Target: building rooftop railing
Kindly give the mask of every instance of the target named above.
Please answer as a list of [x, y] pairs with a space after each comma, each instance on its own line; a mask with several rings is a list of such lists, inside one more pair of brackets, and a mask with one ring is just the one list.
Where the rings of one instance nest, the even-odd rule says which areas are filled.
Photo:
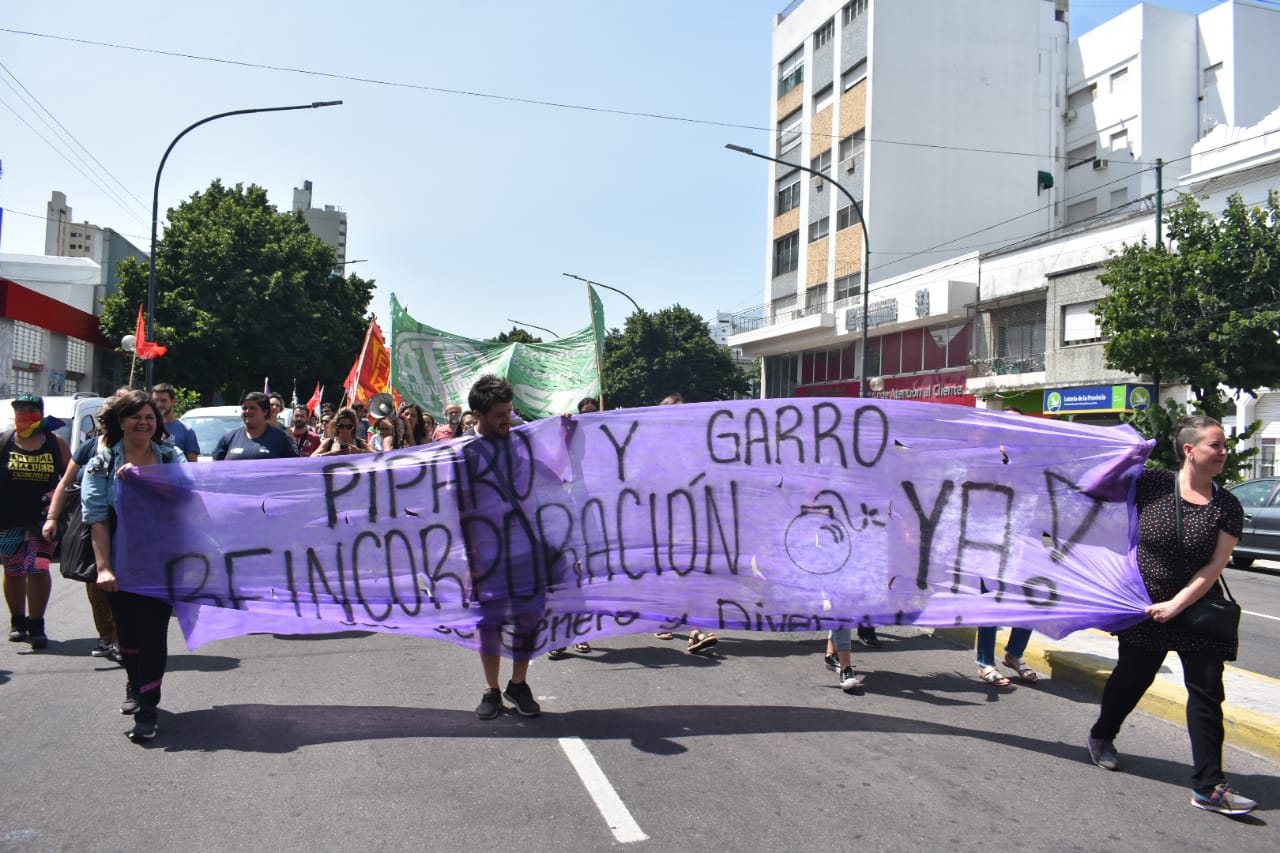
[[803, 0], [793, 0], [778, 14], [777, 19], [779, 23], [787, 17], [805, 1]]
[[820, 314], [838, 314], [847, 308], [861, 306], [861, 295], [835, 300], [828, 300], [813, 306], [796, 304], [785, 308], [768, 305], [759, 305], [733, 314], [731, 320], [731, 334], [737, 334], [786, 323], [799, 319]]

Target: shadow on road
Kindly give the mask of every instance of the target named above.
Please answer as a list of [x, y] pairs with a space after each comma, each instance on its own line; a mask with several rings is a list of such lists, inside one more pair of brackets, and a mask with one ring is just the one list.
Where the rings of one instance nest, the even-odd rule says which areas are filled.
[[[289, 753], [308, 746], [340, 742], [418, 738], [506, 738], [522, 740], [576, 737], [586, 740], [625, 740], [638, 750], [655, 755], [679, 755], [691, 749], [689, 742], [698, 738], [752, 734], [803, 733], [836, 734], [867, 732], [969, 738], [1075, 762], [1088, 762], [1083, 740], [1077, 744], [1013, 733], [975, 731], [971, 728], [866, 712], [805, 707], [682, 705], [580, 710], [528, 720], [508, 712], [494, 721], [478, 722], [470, 710], [376, 706], [238, 704], [176, 714], [161, 712], [165, 751]], [[1126, 774], [1186, 787], [1189, 768], [1183, 761], [1147, 756], [1121, 755]], [[1232, 784], [1263, 803], [1280, 803], [1280, 778], [1266, 775], [1232, 775]]]

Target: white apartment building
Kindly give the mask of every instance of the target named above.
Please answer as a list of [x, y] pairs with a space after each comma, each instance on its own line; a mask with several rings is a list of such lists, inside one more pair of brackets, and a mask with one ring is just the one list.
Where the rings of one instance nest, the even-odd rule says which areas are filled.
[[[969, 279], [900, 293], [885, 284], [954, 256], [1056, 227], [1055, 202], [1063, 174], [1060, 90], [1066, 67], [1067, 26], [1061, 0], [848, 0], [802, 0], [778, 15], [773, 38], [774, 85], [771, 99], [774, 134], [771, 156], [822, 172], [818, 179], [788, 165], [771, 165], [767, 199], [772, 221], [765, 257], [766, 303], [761, 320], [744, 324], [728, 343], [764, 360], [765, 395], [859, 393], [864, 278], [874, 336], [865, 355], [880, 376], [890, 375], [894, 346], [911, 354], [895, 371], [903, 374], [963, 370], [968, 358], [956, 363], [955, 320], [964, 317], [964, 297], [973, 298], [975, 282]], [[863, 275], [863, 229], [850, 202], [831, 182], [838, 182], [859, 201], [871, 243], [869, 274]]]
[[1064, 116], [1067, 160], [1064, 221], [1068, 226], [1152, 197], [1156, 189], [1155, 160], [1170, 164], [1174, 171], [1164, 175], [1163, 186], [1168, 189], [1184, 169], [1193, 145], [1217, 126], [1255, 125], [1280, 104], [1280, 76], [1274, 69], [1275, 46], [1280, 43], [1280, 9], [1242, 0], [1217, 6], [1197, 16], [1146, 3], [1139, 4], [1072, 41], [1067, 50], [1067, 98]]
[[[1090, 309], [1104, 293], [1096, 278], [1111, 250], [1154, 236], [1155, 160], [1161, 158], [1164, 204], [1176, 203], [1179, 189], [1213, 194], [1207, 207], [1220, 212], [1229, 191], [1242, 190], [1249, 204], [1262, 203], [1280, 157], [1280, 76], [1259, 67], [1280, 42], [1280, 11], [1249, 0], [1228, 1], [1196, 17], [1142, 3], [1067, 44], [1067, 2], [926, 2], [804, 0], [787, 8], [775, 25], [775, 157], [823, 170], [861, 198], [871, 240], [866, 394], [952, 402], [1109, 423], [1157, 392], [1139, 378], [1103, 368], [1101, 337]], [[844, 198], [807, 176], [777, 165], [768, 186], [772, 217], [763, 313], [736, 323], [730, 344], [764, 360], [764, 397], [863, 394], [860, 229], [840, 215]], [[1255, 411], [1280, 415], [1280, 396], [1259, 398]], [[832, 173], [823, 157], [825, 138], [837, 139]], [[851, 86], [829, 102], [824, 92], [831, 79]], [[1006, 152], [984, 160], [977, 148]]]
[[303, 187], [293, 189], [293, 210], [302, 212], [303, 218], [313, 233], [323, 242], [335, 249], [337, 257], [336, 274], [345, 274], [347, 235], [347, 216], [342, 209], [333, 205], [326, 205], [321, 209], [312, 206], [313, 183], [309, 180], [304, 180]]

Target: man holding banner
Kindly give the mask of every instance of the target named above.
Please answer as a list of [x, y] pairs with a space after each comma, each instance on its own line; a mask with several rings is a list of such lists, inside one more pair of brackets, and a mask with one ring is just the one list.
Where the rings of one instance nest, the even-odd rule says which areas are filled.
[[[542, 711], [527, 683], [528, 654], [514, 656], [512, 674], [504, 692], [499, 690], [502, 631], [507, 625], [528, 631], [544, 609], [545, 589], [533, 562], [503, 552], [502, 533], [491, 519], [505, 516], [504, 526], [509, 531], [513, 523], [528, 527], [530, 523], [518, 502], [520, 483], [526, 478], [515, 475], [515, 469], [532, 465], [532, 460], [512, 453], [510, 434], [514, 392], [510, 383], [491, 374], [481, 377], [470, 389], [468, 402], [477, 420], [477, 438], [462, 450], [467, 482], [459, 507], [469, 567], [472, 599], [479, 605], [481, 616], [477, 629], [486, 688], [475, 714], [479, 720], [492, 720], [501, 714], [503, 696], [513, 703], [518, 714], [528, 717], [538, 717]], [[505, 569], [506, 584], [499, 582], [500, 569]]]

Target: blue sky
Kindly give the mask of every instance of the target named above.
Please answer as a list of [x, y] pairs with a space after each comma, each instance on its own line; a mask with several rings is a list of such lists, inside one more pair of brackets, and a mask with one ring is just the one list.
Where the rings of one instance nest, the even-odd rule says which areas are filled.
[[[763, 301], [768, 166], [724, 150], [726, 141], [768, 150], [771, 22], [785, 0], [561, 0], [337, 3], [332, 0], [229, 1], [215, 4], [161, 2], [6, 4], [0, 20], [0, 203], [5, 209], [0, 252], [43, 253], [45, 207], [52, 189], [66, 192], [75, 219], [117, 229], [146, 249], [154, 173], [168, 140], [198, 118], [228, 110], [342, 99], [341, 108], [228, 118], [195, 130], [177, 145], [166, 166], [160, 192], [161, 212], [217, 179], [263, 185], [276, 205], [286, 209], [304, 178], [314, 182], [314, 203], [340, 205], [349, 215], [348, 259], [368, 259], [350, 269], [379, 283], [372, 310], [388, 323], [392, 291], [418, 320], [454, 333], [486, 338], [510, 328], [509, 318], [566, 334], [589, 323], [583, 285], [562, 276], [569, 272], [621, 288], [649, 311], [679, 303], [705, 316], [749, 308]], [[1129, 2], [1072, 3], [1072, 34], [1079, 34], [1133, 5]], [[68, 38], [322, 73], [329, 77], [97, 46]], [[631, 303], [605, 290], [607, 323], [621, 327]], [[1212, 0], [1167, 0], [1161, 4], [1197, 13], [1217, 4]], [[33, 97], [66, 129], [40, 123]], [[621, 115], [606, 110], [680, 117], [691, 121]], [[567, 109], [508, 99], [578, 105], [593, 109]], [[442, 92], [438, 88], [498, 95], [503, 99]], [[357, 77], [406, 85], [387, 85], [336, 78]]]

